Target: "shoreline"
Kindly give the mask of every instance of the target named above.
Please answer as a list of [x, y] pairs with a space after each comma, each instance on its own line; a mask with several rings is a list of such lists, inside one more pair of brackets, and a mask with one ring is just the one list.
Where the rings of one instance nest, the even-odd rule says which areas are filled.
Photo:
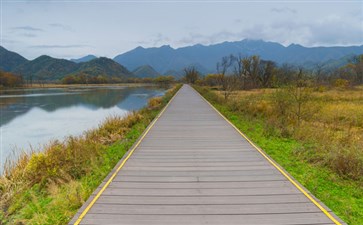
[[147, 86], [145, 87], [152, 86], [158, 86], [157, 84], [147, 83], [121, 83], [111, 84], [113, 83], [107, 84], [58, 84], [55, 83], [51, 84], [43, 84], [45, 85], [34, 84], [31, 86], [16, 87], [8, 88], [0, 87], [0, 93], [1, 91], [22, 90], [40, 89], [57, 88], [81, 88], [86, 87], [84, 88], [95, 87], [107, 87], [111, 86], [122, 87], [140, 87]]
[[28, 152], [40, 149], [51, 140], [57, 139], [63, 141], [68, 135], [77, 136], [90, 129], [97, 128], [106, 117], [114, 115], [125, 115], [131, 111], [140, 109], [147, 105], [148, 98], [164, 95], [166, 89], [150, 86], [127, 87], [125, 86], [105, 86], [93, 87], [90, 86], [86, 87], [71, 87], [63, 89], [43, 89], [21, 90], [11, 90], [4, 92], [0, 92], [0, 109], [2, 113], [1, 124], [3, 139], [1, 148], [2, 152], [2, 156], [0, 160], [0, 174], [6, 160], [15, 160], [21, 151]]

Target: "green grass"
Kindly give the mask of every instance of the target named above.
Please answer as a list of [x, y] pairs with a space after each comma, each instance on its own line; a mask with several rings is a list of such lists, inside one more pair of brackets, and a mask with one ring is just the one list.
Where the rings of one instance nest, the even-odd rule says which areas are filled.
[[240, 130], [277, 162], [314, 195], [330, 208], [333, 212], [350, 225], [363, 225], [363, 188], [360, 182], [343, 178], [328, 168], [320, 164], [309, 162], [305, 153], [301, 153], [304, 149], [309, 148], [309, 146], [291, 138], [284, 138], [274, 134], [266, 130], [265, 121], [261, 118], [252, 118], [247, 115], [233, 111], [225, 104], [217, 100], [218, 98], [213, 92], [204, 90], [197, 87], [197, 90], [208, 100], [228, 119]]

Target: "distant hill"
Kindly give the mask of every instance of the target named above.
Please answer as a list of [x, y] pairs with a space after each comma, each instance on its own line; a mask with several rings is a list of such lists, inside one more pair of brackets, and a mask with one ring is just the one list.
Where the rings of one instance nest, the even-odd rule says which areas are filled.
[[348, 64], [350, 61], [351, 60], [353, 59], [354, 55], [351, 54], [338, 59], [335, 59], [329, 60], [323, 63], [324, 68], [328, 69], [332, 69], [341, 67]]
[[66, 75], [71, 73], [78, 68], [78, 64], [69, 60], [53, 58], [49, 56], [44, 55], [32, 60], [27, 62], [17, 67], [13, 72], [22, 75], [27, 81], [31, 78], [34, 80], [55, 80], [62, 79]]
[[82, 73], [87, 74], [92, 76], [103, 75], [110, 77], [115, 77], [124, 78], [133, 77], [134, 75], [123, 66], [117, 63], [111, 59], [104, 57], [100, 57], [87, 62], [81, 63], [80, 63], [78, 68], [74, 71], [73, 70], [72, 74]]
[[150, 66], [148, 65], [144, 65], [137, 68], [133, 71], [132, 71], [135, 76], [141, 78], [149, 77], [150, 78], [154, 78], [159, 76], [161, 75]]
[[0, 70], [6, 71], [9, 72], [13, 70], [18, 66], [27, 62], [28, 60], [22, 56], [14, 52], [10, 51], [9, 51], [1, 46], [0, 47]]
[[303, 65], [307, 63], [313, 63], [326, 62], [330, 60], [336, 60], [351, 54], [357, 55], [363, 53], [363, 46], [339, 47], [314, 47], [310, 48], [299, 45], [293, 44], [287, 47], [275, 42], [267, 42], [260, 40], [253, 40], [245, 39], [245, 40], [233, 42], [227, 42], [206, 46], [200, 44], [176, 49], [172, 48], [167, 45], [156, 48], [146, 48], [138, 47], [128, 52], [119, 55], [114, 58], [115, 61], [125, 66], [130, 70], [134, 70], [138, 67], [144, 65], [150, 65], [158, 71], [163, 74], [170, 70], [179, 71], [191, 65], [196, 65], [206, 72], [215, 72], [216, 68], [216, 64], [223, 56], [227, 56], [231, 54], [241, 54], [245, 56], [257, 55], [266, 60], [273, 60], [279, 64], [288, 63], [298, 65]]
[[175, 71], [177, 70], [170, 70], [166, 71], [163, 75], [166, 76], [173, 76], [177, 79], [183, 78], [184, 76], [185, 75], [183, 70]]
[[88, 55], [77, 59], [73, 59], [69, 60], [72, 61], [76, 63], [78, 63], [87, 62], [97, 58], [96, 56], [92, 55]]
[[91, 76], [95, 76], [102, 75], [108, 77], [112, 77], [125, 78], [134, 77], [134, 75], [124, 67], [111, 59], [103, 57], [94, 59], [90, 61], [81, 63], [76, 63], [69, 60], [53, 58], [49, 56], [44, 55], [35, 59], [22, 64], [13, 70], [14, 73], [22, 75], [25, 79], [54, 81], [63, 79], [66, 75], [76, 75], [81, 73], [86, 74]]

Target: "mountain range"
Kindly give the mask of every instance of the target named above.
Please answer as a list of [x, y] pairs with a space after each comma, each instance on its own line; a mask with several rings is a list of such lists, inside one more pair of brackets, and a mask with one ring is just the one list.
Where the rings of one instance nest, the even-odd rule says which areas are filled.
[[216, 64], [223, 57], [231, 54], [244, 56], [259, 55], [262, 59], [275, 61], [279, 64], [287, 63], [297, 65], [302, 65], [311, 68], [318, 63], [331, 67], [337, 67], [346, 64], [348, 59], [354, 55], [363, 54], [363, 45], [359, 46], [339, 47], [304, 47], [300, 45], [293, 44], [286, 47], [278, 43], [259, 40], [253, 40], [245, 39], [245, 40], [233, 42], [227, 42], [206, 46], [199, 44], [175, 49], [167, 45], [159, 47], [148, 48], [138, 47], [130, 51], [116, 56], [113, 60], [109, 58], [103, 57], [98, 58], [94, 55], [90, 55], [77, 59], [65, 60], [67, 59], [58, 59], [44, 55], [32, 60], [28, 60], [17, 53], [8, 50], [0, 46], [0, 70], [11, 72], [22, 75], [26, 79], [31, 78], [35, 80], [39, 79], [53, 81], [62, 79], [65, 75], [75, 75], [80, 73], [84, 73], [93, 76], [102, 75], [112, 77], [127, 78], [140, 77], [138, 78], [151, 77], [156, 77], [160, 75], [173, 75], [177, 78], [183, 77], [183, 68], [193, 66], [202, 74], [212, 73], [216, 71]]
[[60, 80], [68, 75], [75, 75], [83, 73], [91, 76], [95, 76], [102, 75], [108, 77], [128, 78], [133, 77], [133, 74], [124, 67], [111, 59], [103, 57], [98, 58], [91, 60], [87, 62], [77, 63], [68, 60], [62, 59], [58, 59], [43, 55], [33, 60], [24, 63], [12, 70], [16, 74], [21, 74], [24, 78], [28, 80], [30, 78], [34, 80], [45, 80], [49, 81]]
[[296, 44], [292, 44], [286, 47], [276, 42], [267, 42], [260, 40], [253, 40], [245, 39], [241, 41], [231, 42], [227, 42], [206, 46], [199, 44], [175, 49], [167, 45], [162, 46], [158, 48], [147, 48], [139, 47], [127, 52], [116, 56], [114, 60], [128, 68], [129, 70], [133, 70], [142, 65], [150, 65], [158, 72], [164, 74], [169, 71], [181, 71], [182, 69], [191, 65], [195, 65], [201, 73], [215, 72], [216, 68], [216, 64], [223, 57], [232, 54], [237, 55], [241, 54], [243, 56], [258, 55], [265, 60], [272, 60], [279, 64], [287, 63], [291, 64], [300, 65], [323, 63], [334, 60], [338, 60], [348, 55], [354, 55], [363, 54], [363, 45], [359, 46], [339, 47], [306, 47]]

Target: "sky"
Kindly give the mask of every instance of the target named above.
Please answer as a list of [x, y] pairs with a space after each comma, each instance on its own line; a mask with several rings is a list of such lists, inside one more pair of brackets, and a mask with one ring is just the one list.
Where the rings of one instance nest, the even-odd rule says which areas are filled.
[[24, 1], [12, 0], [1, 0], [1, 32], [0, 45], [29, 59], [33, 59], [44, 54], [59, 58], [76, 58], [91, 54], [113, 58], [117, 55], [131, 50], [137, 46], [150, 47], [158, 47], [162, 45], [169, 45], [175, 48], [197, 44], [209, 45], [226, 41], [238, 41], [246, 38], [277, 42], [287, 46], [294, 43], [309, 47], [320, 46], [338, 46], [363, 45], [363, 0], [349, 1], [304, 0], [286, 1], [267, 0], [250, 1], [174, 0], [133, 0], [28, 0]]

